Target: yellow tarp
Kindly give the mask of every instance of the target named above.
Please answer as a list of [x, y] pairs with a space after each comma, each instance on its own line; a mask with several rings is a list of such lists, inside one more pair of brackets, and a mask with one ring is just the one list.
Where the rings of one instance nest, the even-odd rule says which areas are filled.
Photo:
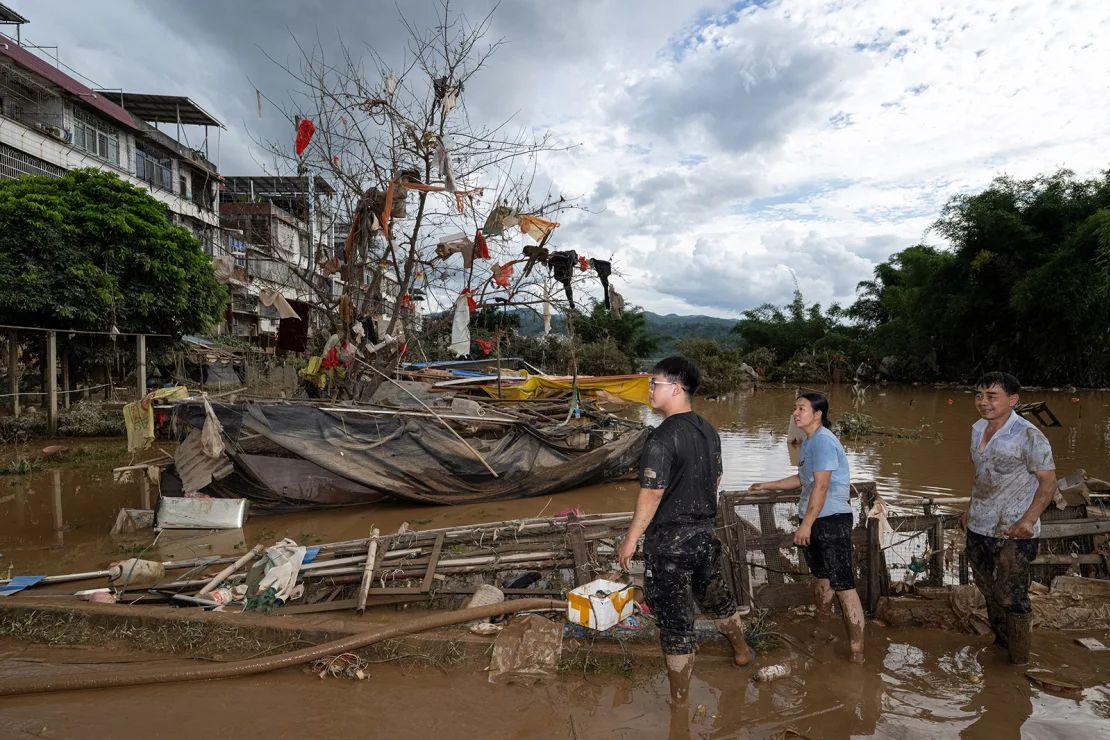
[[[600, 390], [630, 402], [649, 405], [649, 374], [609, 376], [579, 376], [578, 381], [579, 392], [583, 395], [596, 395]], [[514, 400], [537, 399], [561, 396], [571, 391], [573, 379], [569, 376], [553, 377], [529, 376], [524, 383], [513, 385], [503, 384], [499, 397], [497, 384], [480, 386], [490, 396]]]
[[142, 400], [129, 403], [124, 406], [123, 413], [127, 434], [129, 453], [147, 449], [154, 440], [153, 400], [164, 400], [183, 399], [189, 397], [189, 393], [186, 387], [182, 386], [157, 389], [147, 394]]

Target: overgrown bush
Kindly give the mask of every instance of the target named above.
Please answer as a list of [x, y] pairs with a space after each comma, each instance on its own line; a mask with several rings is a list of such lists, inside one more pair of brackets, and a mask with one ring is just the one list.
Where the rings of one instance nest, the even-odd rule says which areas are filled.
[[681, 355], [693, 362], [698, 367], [701, 377], [701, 386], [699, 393], [703, 395], [716, 395], [729, 392], [751, 382], [750, 376], [741, 370], [742, 358], [742, 351], [737, 348], [728, 347], [712, 340], [704, 339], [679, 340], [677, 347]]

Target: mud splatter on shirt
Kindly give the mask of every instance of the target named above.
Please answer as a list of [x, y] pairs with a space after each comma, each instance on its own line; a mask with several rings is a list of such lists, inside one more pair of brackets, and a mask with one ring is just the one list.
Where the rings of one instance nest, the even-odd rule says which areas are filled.
[[[987, 427], [987, 420], [981, 419], [972, 426], [971, 441], [971, 458], [976, 469], [967, 529], [988, 537], [1000, 537], [1025, 514], [1032, 502], [1038, 486], [1037, 472], [1055, 469], [1051, 447], [1046, 437], [1030, 422], [1011, 411], [1010, 417], [980, 452], [980, 442]], [[1034, 538], [1040, 535], [1039, 520], [1034, 527]]]

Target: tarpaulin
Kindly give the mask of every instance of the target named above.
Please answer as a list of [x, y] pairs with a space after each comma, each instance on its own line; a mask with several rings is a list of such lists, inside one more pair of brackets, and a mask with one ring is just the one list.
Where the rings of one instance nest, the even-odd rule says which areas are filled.
[[[619, 376], [578, 376], [577, 383], [580, 394], [587, 394], [604, 391], [628, 401], [649, 406], [649, 376], [645, 374]], [[525, 382], [514, 385], [503, 384], [499, 394], [497, 385], [482, 385], [482, 389], [491, 396], [514, 400], [520, 400], [560, 396], [572, 390], [573, 379], [569, 376], [561, 377], [539, 376], [532, 375]]]
[[[457, 504], [545, 495], [622, 476], [636, 465], [651, 428], [620, 420], [603, 420], [583, 425], [542, 428], [526, 423], [507, 424], [486, 435], [466, 438], [498, 474], [495, 479], [478, 458], [438, 420], [430, 417], [329, 412], [310, 405], [232, 404], [243, 416], [244, 430], [262, 437], [253, 439], [249, 466], [240, 454], [231, 454], [237, 474], [209, 485], [204, 491], [212, 496], [246, 497], [268, 509], [278, 510], [367, 503], [385, 495], [396, 499], [433, 504]], [[266, 465], [266, 459], [287, 460], [293, 456], [352, 483], [348, 486], [327, 485], [327, 500], [306, 501], [295, 492], [297, 480], [283, 482], [290, 490], [273, 490], [250, 470]], [[615, 438], [586, 451], [564, 443], [567, 434], [595, 431]], [[176, 415], [185, 416], [188, 403], [175, 407]], [[190, 420], [203, 419], [203, 413], [187, 413]]]

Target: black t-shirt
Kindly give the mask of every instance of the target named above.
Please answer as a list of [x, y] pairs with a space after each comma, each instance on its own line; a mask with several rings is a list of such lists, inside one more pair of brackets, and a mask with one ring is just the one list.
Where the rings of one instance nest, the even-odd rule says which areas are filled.
[[649, 534], [660, 528], [697, 524], [711, 524], [717, 513], [717, 488], [722, 469], [720, 437], [711, 424], [692, 411], [668, 416], [651, 434], [641, 455], [639, 479], [642, 488], [664, 489], [663, 497], [648, 529]]

